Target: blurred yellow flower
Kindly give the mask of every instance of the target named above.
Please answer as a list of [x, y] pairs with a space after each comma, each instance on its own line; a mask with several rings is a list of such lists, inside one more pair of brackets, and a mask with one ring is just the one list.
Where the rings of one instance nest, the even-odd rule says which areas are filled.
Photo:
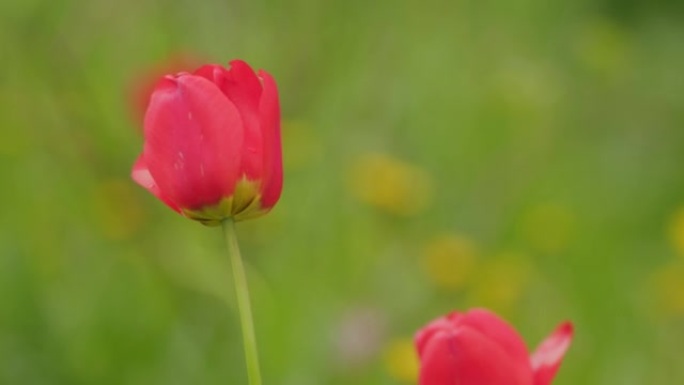
[[385, 367], [390, 376], [396, 380], [409, 383], [415, 383], [418, 377], [419, 365], [417, 354], [414, 347], [412, 339], [408, 338], [403, 338], [392, 341], [386, 348], [384, 354], [384, 359]]
[[91, 196], [91, 203], [94, 215], [96, 216], [96, 222], [99, 226], [104, 236], [111, 239], [121, 240], [129, 237], [137, 231], [145, 218], [144, 211], [137, 197], [138, 193], [136, 187], [127, 180], [121, 179], [110, 179], [99, 182], [95, 187]]
[[514, 253], [506, 253], [500, 255], [480, 268], [477, 278], [474, 282], [470, 298], [474, 305], [487, 307], [497, 311], [505, 313], [511, 309], [519, 300], [524, 294], [530, 280], [530, 269], [525, 255]]
[[475, 246], [471, 241], [466, 238], [454, 235], [443, 235], [430, 240], [425, 246], [422, 255], [422, 265], [430, 281], [440, 288], [455, 290], [463, 288], [469, 281], [473, 272], [477, 258], [477, 251]]
[[677, 210], [671, 221], [669, 229], [669, 233], [670, 239], [675, 249], [680, 256], [684, 257], [684, 207]]
[[573, 234], [575, 223], [575, 216], [568, 208], [558, 204], [550, 203], [544, 203], [533, 207], [530, 211], [525, 214], [522, 221], [522, 232], [525, 239], [534, 250], [543, 253], [553, 254], [561, 252], [566, 249]]
[[680, 262], [676, 262], [660, 268], [654, 272], [651, 278], [650, 283], [654, 294], [655, 304], [660, 312], [665, 315], [676, 316], [684, 316], [684, 264]]
[[385, 154], [366, 154], [357, 160], [349, 172], [349, 183], [352, 193], [361, 201], [391, 214], [408, 216], [420, 213], [428, 206], [432, 199], [433, 189], [433, 182], [429, 175], [422, 169]]

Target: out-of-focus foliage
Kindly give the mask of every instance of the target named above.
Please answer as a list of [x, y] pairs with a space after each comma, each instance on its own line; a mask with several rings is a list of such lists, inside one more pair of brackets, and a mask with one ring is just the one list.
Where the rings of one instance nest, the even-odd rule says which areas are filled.
[[135, 109], [143, 75], [182, 59], [223, 63], [238, 57], [272, 73], [279, 82], [283, 104], [286, 183], [281, 202], [270, 215], [238, 227], [249, 270], [265, 384], [411, 384], [417, 368], [409, 347], [413, 332], [429, 320], [452, 309], [488, 305], [515, 324], [530, 344], [535, 344], [565, 317], [576, 321], [577, 337], [554, 384], [683, 384], [684, 298], [684, 17], [677, 1], [372, 1], [150, 1], [4, 0], [0, 5], [0, 49], [3, 69], [0, 78], [0, 199], [4, 203], [0, 220], [0, 384], [243, 384], [246, 380], [229, 268], [219, 232], [178, 216], [128, 179], [130, 168], [142, 144], [140, 111]]

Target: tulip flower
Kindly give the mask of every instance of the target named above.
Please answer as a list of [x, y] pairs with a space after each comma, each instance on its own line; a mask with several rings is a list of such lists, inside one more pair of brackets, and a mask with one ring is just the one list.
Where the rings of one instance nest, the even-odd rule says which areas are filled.
[[464, 313], [454, 312], [431, 322], [416, 333], [415, 343], [420, 361], [419, 385], [550, 385], [571, 342], [574, 326], [569, 322], [562, 323], [546, 340], [541, 343], [534, 353], [530, 356], [524, 342], [514, 329], [494, 314], [484, 309], [475, 309]]
[[247, 63], [235, 60], [228, 69], [218, 65], [205, 65], [193, 72], [165, 76], [158, 81], [150, 97], [144, 120], [144, 149], [133, 167], [132, 178], [171, 208], [183, 215], [207, 225], [218, 225], [227, 218], [238, 221], [255, 217], [268, 212], [278, 201], [282, 187], [282, 166], [279, 99], [274, 79], [263, 70], [256, 74]]
[[257, 75], [246, 62], [235, 60], [228, 69], [218, 65], [205, 65], [193, 72], [165, 76], [158, 81], [150, 97], [144, 119], [144, 147], [132, 170], [132, 178], [171, 208], [185, 216], [207, 225], [222, 225], [233, 272], [249, 385], [261, 385], [261, 378], [254, 325], [245, 270], [237, 240], [234, 222], [262, 215], [269, 211], [279, 199], [282, 188], [282, 165], [279, 100], [275, 80], [267, 73], [261, 70]]

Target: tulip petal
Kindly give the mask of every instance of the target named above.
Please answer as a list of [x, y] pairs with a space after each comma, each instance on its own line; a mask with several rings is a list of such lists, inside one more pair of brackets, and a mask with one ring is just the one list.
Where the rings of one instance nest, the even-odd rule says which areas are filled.
[[195, 71], [195, 75], [201, 76], [213, 82], [238, 109], [244, 125], [244, 134], [241, 163], [241, 170], [240, 175], [244, 174], [249, 180], [259, 180], [263, 174], [263, 141], [259, 118], [259, 101], [262, 91], [262, 86], [256, 74], [248, 64], [239, 60], [230, 61], [231, 68], [227, 70], [221, 66], [215, 65], [206, 65]]
[[424, 353], [421, 358], [420, 385], [446, 385], [450, 384], [465, 385], [532, 385], [532, 376], [529, 366], [522, 366], [510, 359], [509, 354], [502, 349], [494, 340], [475, 329], [468, 327], [463, 327], [455, 329], [437, 331], [424, 348]]
[[262, 70], [259, 74], [263, 84], [263, 90], [259, 106], [264, 146], [264, 170], [262, 194], [262, 206], [269, 210], [278, 200], [282, 191], [283, 177], [282, 154], [280, 119], [280, 110], [277, 86], [271, 75]]
[[224, 197], [229, 196], [233, 193], [238, 176], [243, 138], [243, 127], [241, 118], [236, 108], [215, 85], [203, 77], [186, 74], [181, 74], [175, 77], [168, 76], [161, 80], [152, 94], [145, 118], [145, 140], [144, 156], [150, 174], [163, 194], [182, 209], [193, 209], [216, 204]]
[[243, 107], [257, 117], [259, 110], [259, 102], [262, 92], [262, 85], [253, 69], [245, 62], [239, 60], [234, 60], [230, 62], [228, 82], [222, 89], [241, 111]]
[[203, 77], [211, 82], [215, 84], [220, 88], [220, 84], [224, 81], [226, 69], [219, 65], [213, 64], [208, 64], [200, 67], [193, 72], [193, 75]]
[[131, 176], [134, 181], [146, 189], [172, 209], [180, 213], [180, 209], [171, 201], [163, 195], [150, 173], [144, 161], [143, 156], [140, 156], [136, 161], [131, 172]]
[[552, 334], [539, 345], [531, 357], [531, 363], [534, 374], [534, 385], [549, 385], [553, 379], [571, 342], [573, 335], [573, 325], [569, 322], [565, 322], [559, 326]]
[[515, 329], [503, 320], [490, 311], [483, 309], [474, 309], [467, 312], [463, 317], [461, 322], [479, 331], [493, 340], [497, 342], [513, 361], [522, 366], [529, 365], [529, 352], [524, 342]]
[[414, 337], [415, 346], [419, 357], [422, 357], [426, 346], [435, 334], [443, 330], [447, 330], [453, 328], [455, 324], [451, 322], [462, 315], [457, 312], [453, 312], [445, 316], [435, 319], [419, 330]]
[[260, 125], [259, 112], [259, 102], [262, 92], [262, 85], [252, 68], [242, 60], [232, 60], [230, 66], [228, 82], [224, 86], [223, 91], [236, 106], [240, 112], [245, 125], [245, 129], [241, 172], [250, 180], [257, 180], [263, 178], [264, 165], [263, 160], [264, 156], [263, 129]]

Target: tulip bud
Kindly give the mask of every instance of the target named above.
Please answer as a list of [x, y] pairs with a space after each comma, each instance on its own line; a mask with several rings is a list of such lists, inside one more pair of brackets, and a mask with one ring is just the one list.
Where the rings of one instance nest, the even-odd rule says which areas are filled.
[[445, 385], [449, 384], [468, 385], [550, 385], [553, 378], [572, 339], [572, 324], [568, 322], [561, 324], [555, 332], [543, 342], [531, 357], [522, 339], [514, 329], [491, 312], [481, 309], [475, 309], [464, 313], [453, 312], [428, 324], [416, 333], [415, 342], [420, 360], [420, 385]]
[[144, 121], [144, 149], [133, 168], [132, 178], [174, 210], [189, 218], [199, 221], [206, 225], [219, 225], [226, 217], [239, 221], [259, 216], [269, 211], [279, 199], [282, 188], [282, 161], [280, 131], [280, 114], [277, 87], [272, 77], [262, 70], [257, 75], [244, 61], [232, 61], [230, 68], [214, 65], [206, 65], [193, 72], [166, 76], [159, 80], [150, 98]]

